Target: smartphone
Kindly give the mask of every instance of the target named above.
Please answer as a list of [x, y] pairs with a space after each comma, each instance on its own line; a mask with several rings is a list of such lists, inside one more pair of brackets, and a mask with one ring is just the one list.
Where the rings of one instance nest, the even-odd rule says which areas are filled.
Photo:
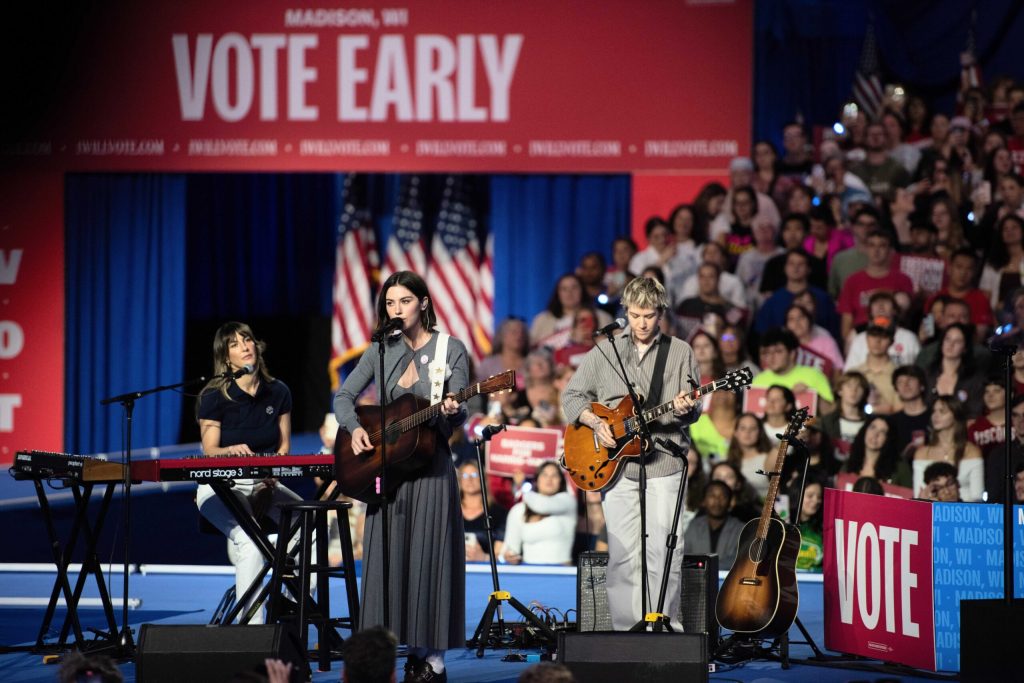
[[469, 532], [464, 532], [465, 544], [470, 545], [478, 544], [478, 539], [475, 533]]

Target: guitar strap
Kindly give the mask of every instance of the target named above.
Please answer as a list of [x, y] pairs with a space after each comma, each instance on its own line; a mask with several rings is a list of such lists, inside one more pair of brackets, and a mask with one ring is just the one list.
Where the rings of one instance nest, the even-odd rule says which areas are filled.
[[650, 387], [643, 406], [644, 410], [651, 408], [659, 404], [663, 386], [664, 373], [671, 341], [666, 335], [662, 334], [659, 338], [658, 350], [652, 375]]
[[428, 369], [428, 374], [431, 385], [430, 405], [438, 404], [442, 400], [444, 384], [447, 368], [447, 352], [450, 335], [444, 332], [439, 332], [434, 355]]

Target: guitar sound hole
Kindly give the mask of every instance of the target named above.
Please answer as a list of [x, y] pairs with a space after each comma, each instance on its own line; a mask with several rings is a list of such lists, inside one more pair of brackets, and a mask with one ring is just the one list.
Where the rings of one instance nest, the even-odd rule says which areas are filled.
[[751, 561], [755, 563], [759, 563], [763, 561], [765, 548], [762, 539], [754, 539], [749, 548], [748, 554]]

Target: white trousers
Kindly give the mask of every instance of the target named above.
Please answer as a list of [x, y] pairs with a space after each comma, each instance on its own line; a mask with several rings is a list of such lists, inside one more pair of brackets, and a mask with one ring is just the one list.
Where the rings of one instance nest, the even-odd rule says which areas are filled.
[[[240, 599], [257, 578], [265, 563], [258, 547], [245, 532], [229, 509], [212, 491], [210, 487], [201, 485], [197, 497], [200, 514], [225, 535], [228, 542], [228, 556], [235, 568], [235, 579], [236, 599]], [[302, 501], [301, 497], [279, 483], [274, 489], [273, 503], [265, 514], [279, 523], [280, 513], [277, 506], [283, 503]], [[231, 489], [231, 493], [248, 513], [252, 514], [252, 499], [264, 486], [261, 482], [252, 486], [244, 485]], [[262, 608], [250, 620], [249, 624], [263, 624], [265, 620]], [[244, 607], [241, 614], [245, 613], [252, 604], [252, 599]], [[289, 545], [293, 546], [301, 534], [296, 534]], [[310, 585], [315, 589], [315, 574]], [[276, 544], [276, 534], [269, 539]]]
[[[641, 596], [642, 589], [641, 568], [641, 526], [640, 522], [639, 483], [622, 477], [605, 495], [603, 505], [608, 534], [609, 558], [607, 573], [607, 591], [613, 630], [626, 631], [643, 619]], [[680, 479], [678, 473], [666, 476], [648, 479], [646, 497], [647, 555], [649, 595], [647, 602], [647, 612], [656, 611], [667, 549], [666, 538], [671, 526]], [[663, 613], [670, 617], [673, 630], [681, 632], [682, 626], [678, 618], [683, 554], [682, 515], [676, 531], [678, 538], [670, 571]]]

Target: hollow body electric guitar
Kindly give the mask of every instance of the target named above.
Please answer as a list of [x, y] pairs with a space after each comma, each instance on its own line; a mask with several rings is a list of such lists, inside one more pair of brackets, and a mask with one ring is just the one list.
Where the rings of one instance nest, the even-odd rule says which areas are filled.
[[[429, 423], [441, 413], [441, 403], [430, 405], [428, 400], [412, 394], [403, 394], [386, 407], [386, 427], [381, 430], [380, 406], [360, 406], [355, 409], [360, 423], [367, 432], [374, 449], [357, 455], [353, 452], [351, 433], [339, 428], [335, 443], [335, 478], [341, 492], [350, 497], [366, 502], [377, 502], [380, 498], [376, 480], [381, 471], [381, 442], [387, 442], [387, 491], [389, 495], [402, 483], [418, 475], [431, 461], [435, 449], [437, 434]], [[477, 395], [484, 395], [515, 388], [515, 372], [510, 370], [469, 386], [454, 396], [454, 400], [461, 403]]]
[[[578, 488], [588, 491], [600, 490], [612, 484], [617, 478], [626, 459], [639, 456], [648, 445], [643, 443], [637, 411], [628, 395], [613, 408], [609, 408], [599, 403], [591, 403], [590, 410], [608, 425], [616, 442], [614, 447], [606, 447], [600, 444], [593, 429], [580, 423], [566, 427], [564, 439], [564, 453], [560, 462]], [[720, 390], [735, 390], [749, 385], [752, 378], [751, 370], [746, 367], [728, 373], [722, 378], [697, 388], [688, 395], [695, 399]], [[672, 410], [674, 404], [672, 400], [643, 412], [642, 416], [648, 423]]]
[[723, 584], [717, 600], [716, 615], [721, 626], [733, 632], [761, 637], [776, 637], [788, 631], [796, 616], [799, 601], [795, 567], [801, 543], [801, 536], [798, 528], [772, 515], [784, 461], [790, 442], [795, 439], [807, 420], [808, 411], [806, 407], [798, 410], [791, 420], [781, 441], [761, 516], [747, 523], [741, 533], [735, 562]]

